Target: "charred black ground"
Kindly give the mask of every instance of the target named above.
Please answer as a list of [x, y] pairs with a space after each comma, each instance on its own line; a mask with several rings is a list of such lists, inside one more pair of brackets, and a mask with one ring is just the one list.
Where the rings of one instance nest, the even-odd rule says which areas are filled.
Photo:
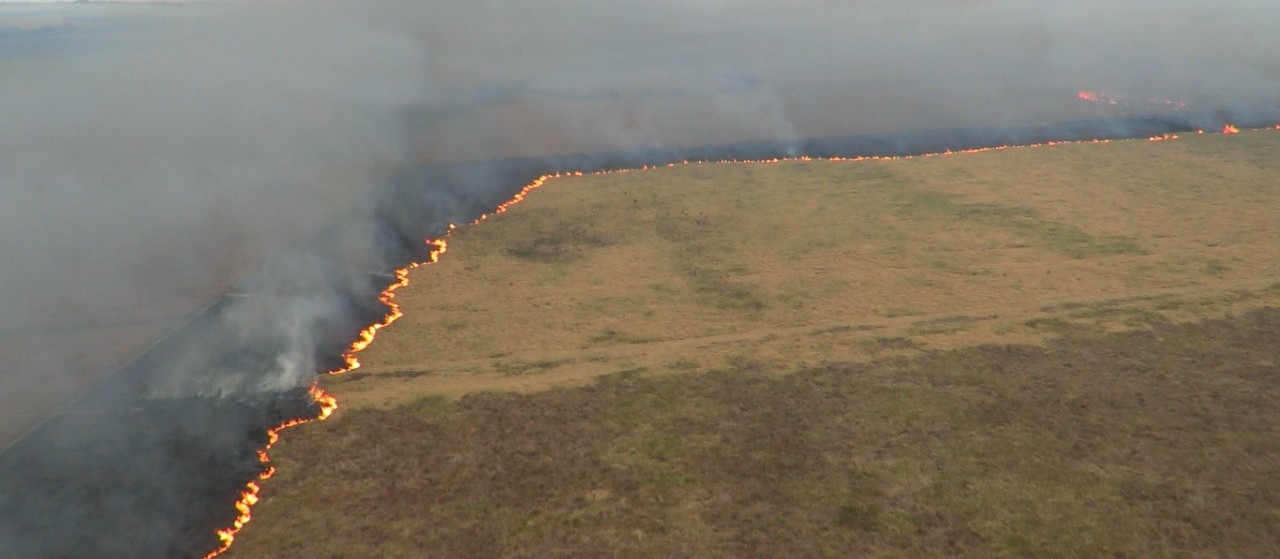
[[[303, 390], [233, 400], [189, 398], [143, 402], [111, 410], [78, 409], [52, 419], [0, 457], [0, 514], [7, 518], [2, 535], [6, 557], [200, 557], [219, 543], [209, 527], [229, 525], [236, 515], [226, 502], [263, 470], [254, 450], [266, 443], [265, 431], [289, 419], [316, 415], [315, 404]], [[116, 425], [120, 429], [103, 429], [103, 424]]]
[[[854, 136], [788, 143], [746, 143], [705, 148], [422, 166], [406, 170], [385, 185], [372, 200], [385, 269], [351, 270], [336, 253], [354, 225], [339, 220], [325, 229], [314, 242], [270, 263], [231, 296], [222, 299], [82, 398], [68, 411], [46, 422], [0, 455], [0, 546], [6, 557], [128, 558], [199, 557], [218, 545], [213, 530], [227, 526], [236, 514], [231, 505], [245, 485], [261, 471], [255, 451], [264, 444], [264, 431], [288, 419], [313, 416], [316, 410], [302, 389], [254, 390], [243, 382], [278, 366], [286, 340], [244, 336], [231, 319], [238, 311], [309, 296], [307, 274], [347, 278], [345, 290], [337, 296], [341, 319], [323, 321], [311, 332], [314, 374], [337, 368], [343, 351], [360, 329], [382, 317], [386, 310], [377, 299], [389, 271], [425, 256], [423, 240], [441, 234], [450, 223], [465, 223], [505, 201], [523, 185], [544, 174], [656, 165], [685, 160], [757, 159], [806, 155], [814, 157], [900, 155], [1055, 140], [1137, 137], [1211, 127], [1221, 116], [1180, 114], [1173, 117], [1149, 117], [1071, 122], [1012, 128], [971, 128], [888, 135]], [[188, 366], [193, 348], [218, 358], [200, 361], [208, 370], [184, 371], [198, 386], [214, 388], [187, 395], [166, 385], [173, 371]], [[257, 280], [288, 274], [297, 276], [297, 283]], [[238, 379], [220, 394], [225, 377]], [[1241, 122], [1245, 126], [1271, 123]]]

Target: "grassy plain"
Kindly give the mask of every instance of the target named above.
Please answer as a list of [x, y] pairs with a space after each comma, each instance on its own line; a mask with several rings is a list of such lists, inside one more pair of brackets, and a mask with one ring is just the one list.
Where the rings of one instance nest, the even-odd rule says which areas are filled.
[[231, 557], [1078, 557], [1274, 557], [1280, 553], [1280, 338], [1280, 133], [1267, 131], [1156, 142], [1078, 144], [888, 161], [693, 165], [553, 181], [505, 215], [458, 231], [443, 262], [413, 272], [410, 287], [396, 293], [406, 315], [360, 356], [366, 367], [327, 382], [343, 406], [333, 420], [289, 432], [272, 456], [280, 468]]

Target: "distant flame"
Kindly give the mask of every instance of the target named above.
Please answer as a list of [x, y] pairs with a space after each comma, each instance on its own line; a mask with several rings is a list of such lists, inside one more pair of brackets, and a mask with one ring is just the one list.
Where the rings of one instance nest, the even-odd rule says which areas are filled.
[[1140, 98], [1121, 95], [1111, 95], [1103, 92], [1085, 91], [1081, 90], [1076, 95], [1077, 99], [1090, 103], [1151, 109], [1184, 110], [1187, 106], [1186, 101], [1158, 98]]
[[1094, 103], [1102, 103], [1114, 105], [1119, 104], [1116, 100], [1108, 97], [1104, 94], [1087, 91], [1079, 91], [1077, 94], [1077, 98], [1083, 101]]
[[1224, 125], [1222, 129], [1222, 133], [1228, 135], [1237, 134], [1241, 131], [1234, 125], [1229, 123]]

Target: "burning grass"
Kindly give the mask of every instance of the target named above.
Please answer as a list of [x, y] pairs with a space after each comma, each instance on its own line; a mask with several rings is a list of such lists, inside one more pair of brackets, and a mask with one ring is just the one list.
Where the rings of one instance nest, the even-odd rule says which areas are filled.
[[1276, 455], [1270, 448], [1280, 417], [1275, 406], [1280, 261], [1278, 161], [1256, 155], [1280, 149], [1280, 134], [1250, 131], [1155, 142], [1115, 142], [889, 161], [698, 165], [562, 180], [486, 227], [463, 228], [450, 238], [450, 258], [406, 276], [414, 286], [394, 293], [403, 317], [362, 354], [363, 372], [326, 383], [344, 402], [337, 421], [297, 432], [273, 454], [281, 473], [265, 491], [260, 515], [231, 556], [495, 557], [500, 556], [886, 556], [1276, 555]]

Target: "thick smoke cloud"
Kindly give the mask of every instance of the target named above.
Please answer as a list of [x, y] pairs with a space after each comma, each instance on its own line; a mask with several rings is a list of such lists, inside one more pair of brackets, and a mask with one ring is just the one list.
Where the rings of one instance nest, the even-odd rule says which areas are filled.
[[[164, 325], [229, 289], [272, 254], [287, 252], [339, 213], [361, 211], [357, 201], [387, 169], [406, 160], [398, 134], [399, 113], [429, 93], [423, 51], [410, 37], [337, 16], [308, 17], [305, 5], [152, 7], [118, 7], [138, 16], [142, 25], [79, 20], [84, 27], [63, 33], [81, 43], [24, 65], [13, 57], [4, 60], [15, 69], [0, 81], [0, 144], [4, 203], [0, 205], [0, 286], [0, 321], [8, 335], [25, 334], [5, 344], [6, 369], [0, 383], [0, 409], [13, 409], [29, 398], [24, 388], [62, 391], [117, 365], [122, 353], [102, 352], [78, 328], [143, 321]], [[256, 324], [277, 319], [292, 338], [303, 338], [309, 317], [328, 312], [319, 292], [277, 318], [251, 317]], [[306, 363], [285, 363], [275, 384], [304, 383]], [[109, 6], [94, 6], [100, 15], [118, 17]], [[352, 259], [373, 258], [367, 251], [353, 250]], [[76, 14], [80, 5], [49, 11]], [[109, 354], [95, 363], [94, 353]]]
[[[1100, 134], [1136, 132], [1134, 116], [1155, 117], [1168, 126], [1215, 127], [1226, 121], [1257, 124], [1280, 122], [1280, 12], [1268, 1], [1088, 1], [1056, 4], [993, 1], [675, 0], [600, 2], [581, 0], [431, 2], [411, 1], [270, 0], [157, 5], [0, 6], [0, 449], [208, 305], [217, 307], [181, 343], [165, 343], [139, 374], [111, 389], [120, 401], [247, 397], [304, 386], [334, 362], [333, 349], [370, 317], [368, 304], [386, 280], [381, 274], [419, 248], [422, 236], [486, 210], [525, 180], [561, 166], [604, 165], [725, 153], [704, 146], [751, 144], [754, 153], [799, 153], [810, 138], [882, 134], [901, 152], [921, 148], [930, 131], [986, 127], [992, 140], [1020, 138], [1007, 130], [1085, 121]], [[1184, 110], [1095, 106], [1074, 99], [1078, 89], [1187, 101]]]

